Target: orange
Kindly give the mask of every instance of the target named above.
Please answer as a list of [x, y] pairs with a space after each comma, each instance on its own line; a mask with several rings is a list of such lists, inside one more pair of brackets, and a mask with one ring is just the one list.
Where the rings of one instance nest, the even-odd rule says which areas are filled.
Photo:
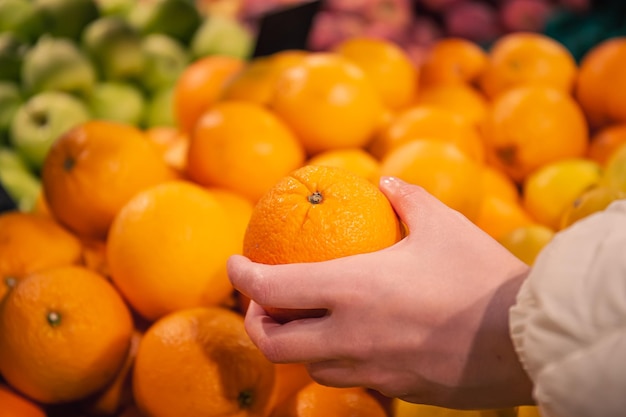
[[528, 265], [532, 265], [543, 248], [551, 241], [555, 234], [555, 231], [549, 227], [538, 223], [518, 227], [501, 236], [497, 239], [503, 246], [519, 259]]
[[[377, 187], [368, 180], [345, 169], [330, 166], [306, 165], [283, 178], [260, 199], [254, 209], [244, 239], [243, 254], [253, 261], [268, 264], [279, 264], [320, 261], [379, 250], [392, 245], [401, 238], [400, 222], [386, 197]], [[285, 321], [302, 316], [323, 314], [323, 311], [281, 310], [269, 306], [265, 309], [278, 321]]]
[[156, 126], [144, 130], [148, 140], [155, 144], [161, 156], [167, 165], [174, 169], [176, 174], [179, 176], [185, 171], [189, 140], [188, 136], [174, 127], [168, 126]]
[[419, 72], [406, 51], [397, 44], [387, 39], [368, 37], [351, 37], [338, 43], [333, 47], [333, 51], [349, 59], [358, 65], [368, 76], [381, 97], [384, 105], [393, 110], [404, 108], [412, 102], [417, 91]]
[[422, 88], [417, 96], [415, 104], [420, 106], [444, 108], [460, 115], [468, 121], [476, 126], [480, 126], [484, 119], [487, 112], [488, 102], [486, 98], [476, 88], [466, 84], [459, 83], [457, 84], [447, 84], [435, 85]]
[[222, 188], [214, 187], [207, 188], [224, 208], [231, 223], [231, 233], [236, 239], [240, 254], [242, 250], [243, 244], [243, 238], [254, 207], [253, 203], [248, 199], [242, 195], [233, 191]]
[[200, 58], [188, 65], [178, 78], [174, 87], [174, 110], [178, 126], [184, 133], [190, 133], [193, 129], [198, 118], [213, 104], [219, 100], [227, 83], [245, 67], [245, 61], [235, 57], [216, 55], [211, 55]]
[[461, 213], [473, 221], [479, 213], [482, 196], [482, 184], [481, 179], [482, 165], [473, 160], [463, 152], [459, 147], [452, 143], [434, 140], [422, 139], [415, 139], [395, 148], [386, 155], [381, 162], [381, 175], [394, 176], [407, 182], [421, 186], [445, 204]]
[[378, 160], [362, 148], [346, 148], [326, 151], [319, 153], [308, 160], [306, 164], [315, 165], [323, 165], [341, 167], [349, 170], [369, 180], [377, 185], [380, 177], [380, 164]]
[[472, 159], [480, 162], [484, 161], [485, 151], [483, 142], [477, 128], [460, 115], [442, 107], [416, 105], [399, 113], [381, 130], [367, 148], [371, 154], [380, 159], [392, 150], [409, 141], [416, 139], [422, 139], [437, 140], [455, 144]]
[[4, 384], [0, 383], [0, 403], [2, 406], [0, 409], [0, 417], [46, 417], [46, 414], [41, 406], [22, 395]]
[[569, 157], [580, 157], [586, 154], [588, 145], [588, 132], [586, 120], [579, 106], [570, 95], [551, 87], [534, 85], [527, 85], [512, 89], [500, 95], [492, 104], [488, 113], [482, 130], [487, 149], [488, 161], [519, 183], [533, 171], [550, 162]]
[[276, 82], [281, 71], [300, 61], [308, 52], [297, 50], [284, 50], [268, 56], [254, 58], [248, 62], [244, 69], [234, 76], [227, 84], [222, 95], [222, 99], [231, 100], [242, 100], [251, 101], [259, 104], [266, 105], [270, 102], [276, 87]]
[[135, 330], [132, 335], [129, 349], [124, 362], [121, 368], [111, 383], [106, 386], [103, 390], [95, 395], [86, 402], [85, 409], [89, 415], [114, 415], [121, 410], [132, 404], [132, 371], [140, 340], [144, 335], [140, 332]]
[[585, 113], [592, 128], [599, 128], [618, 120], [626, 122], [623, 97], [624, 85], [626, 78], [623, 74], [623, 69], [626, 62], [626, 37], [614, 37], [599, 43], [586, 53], [581, 60], [575, 86], [575, 96]]
[[536, 223], [533, 219], [523, 207], [520, 202], [507, 199], [491, 194], [488, 194], [483, 197], [479, 214], [475, 221], [476, 225], [495, 239], [498, 239], [517, 228], [530, 225]]
[[456, 83], [475, 84], [486, 67], [487, 63], [487, 52], [477, 44], [467, 39], [452, 37], [447, 37], [436, 41], [428, 51], [424, 60], [420, 68], [420, 86], [428, 86], [436, 84], [449, 84]]
[[230, 254], [241, 252], [240, 243], [234, 234], [226, 210], [211, 192], [195, 184], [179, 180], [151, 187], [138, 194], [121, 209], [113, 222], [107, 243], [107, 258], [111, 279], [135, 310], [148, 320], [154, 320], [170, 312], [183, 308], [219, 304], [229, 297], [232, 287], [226, 274], [226, 260]]
[[566, 208], [563, 212], [560, 219], [559, 230], [564, 229], [570, 226], [574, 223], [596, 212], [603, 210], [614, 201], [618, 199], [622, 199], [626, 198], [626, 191], [624, 191], [602, 185], [595, 185], [581, 192]]
[[620, 123], [618, 124], [608, 125], [599, 129], [591, 136], [588, 151], [586, 156], [604, 166], [613, 153], [622, 145], [626, 143], [626, 123]]
[[16, 211], [0, 213], [0, 301], [8, 290], [17, 285], [18, 281], [30, 273], [64, 265], [77, 264], [81, 261], [82, 251], [81, 242], [72, 234], [48, 217]]
[[133, 327], [130, 311], [115, 288], [103, 277], [83, 267], [77, 266], [64, 266], [29, 275], [7, 294], [0, 308], [0, 372], [9, 384], [27, 396], [43, 403], [61, 403], [79, 400], [102, 389], [112, 381], [121, 368], [128, 353]]
[[378, 401], [363, 388], [338, 388], [321, 385], [314, 381], [299, 390], [271, 413], [270, 417], [338, 417], [342, 416], [367, 417], [386, 417], [386, 412]]
[[83, 248], [81, 265], [82, 265], [106, 277], [109, 277], [109, 275], [106, 257], [106, 241], [95, 239], [82, 239], [81, 241]]
[[382, 101], [373, 84], [362, 69], [348, 59], [336, 53], [316, 52], [307, 55], [298, 63], [287, 68], [279, 74], [276, 84], [276, 88], [269, 106], [294, 132], [298, 136], [309, 155], [336, 148], [361, 147], [367, 143], [383, 120], [384, 108]]
[[110, 224], [118, 210], [135, 194], [145, 188], [172, 178], [172, 173], [157, 151], [154, 145], [147, 140], [143, 132], [134, 126], [115, 122], [92, 120], [77, 126], [59, 138], [52, 146], [43, 165], [42, 174], [43, 190], [51, 212], [66, 227], [82, 237], [102, 239], [106, 237]]
[[163, 317], [152, 325], [144, 334], [137, 353], [133, 375], [133, 394], [139, 410], [150, 417], [208, 417], [215, 416], [264, 417], [266, 413], [272, 391], [274, 376], [274, 365], [266, 359], [247, 336], [242, 316], [224, 308], [212, 307], [179, 310]]
[[392, 401], [392, 417], [518, 417], [515, 408], [474, 410], [456, 409], [424, 404], [413, 403], [394, 398]]
[[232, 190], [245, 196], [254, 202], [277, 181], [291, 171], [301, 166], [305, 158], [305, 152], [303, 146], [287, 125], [273, 113], [261, 105], [244, 101], [221, 101], [215, 105], [200, 118], [194, 131], [191, 135], [187, 158], [187, 173], [190, 179], [205, 186], [216, 186]]
[[511, 178], [501, 171], [489, 165], [484, 165], [481, 177], [483, 190], [483, 195], [494, 195], [498, 197], [509, 201], [516, 202], [520, 202], [520, 191], [516, 183]]
[[515, 32], [503, 36], [497, 39], [488, 52], [488, 63], [480, 81], [480, 86], [482, 90], [488, 97], [493, 98], [505, 91], [518, 86], [528, 84], [538, 84], [552, 87], [568, 94], [573, 91], [578, 69], [575, 59], [564, 45], [546, 35], [539, 33]]
[[307, 370], [306, 366], [301, 363], [275, 363], [275, 380], [272, 392], [269, 409], [272, 410], [280, 405], [299, 390], [313, 381]]

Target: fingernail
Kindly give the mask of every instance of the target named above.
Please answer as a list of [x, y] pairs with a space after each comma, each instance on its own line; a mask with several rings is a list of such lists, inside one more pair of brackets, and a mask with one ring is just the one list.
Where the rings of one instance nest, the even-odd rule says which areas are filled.
[[390, 188], [399, 187], [403, 182], [402, 180], [396, 177], [392, 176], [384, 176], [380, 178], [380, 185], [384, 187], [389, 189]]

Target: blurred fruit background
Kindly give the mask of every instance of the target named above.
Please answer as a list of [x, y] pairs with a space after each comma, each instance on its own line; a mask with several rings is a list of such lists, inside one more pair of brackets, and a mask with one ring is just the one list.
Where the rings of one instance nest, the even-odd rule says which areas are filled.
[[626, 2], [611, 0], [0, 0], [0, 407], [0, 416], [98, 416], [151, 417], [211, 415], [288, 416], [332, 416], [412, 417], [429, 416], [539, 416], [537, 408], [461, 411], [403, 403], [366, 390], [331, 390], [310, 380], [303, 366], [270, 364], [248, 340], [242, 325], [247, 300], [230, 287], [224, 267], [228, 255], [242, 252], [246, 228], [259, 199], [278, 181], [304, 165], [327, 165], [346, 169], [376, 184], [380, 175], [394, 175], [421, 186], [464, 215], [530, 266], [553, 235], [626, 195]]

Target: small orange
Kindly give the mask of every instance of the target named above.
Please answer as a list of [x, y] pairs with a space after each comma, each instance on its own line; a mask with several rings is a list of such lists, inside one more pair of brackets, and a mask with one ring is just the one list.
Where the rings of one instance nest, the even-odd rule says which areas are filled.
[[389, 109], [396, 110], [408, 106], [413, 100], [417, 91], [419, 72], [406, 51], [397, 44], [387, 39], [368, 37], [351, 37], [340, 42], [333, 47], [333, 51], [355, 62], [367, 75], [380, 95], [383, 102]]
[[217, 103], [200, 118], [193, 133], [191, 134], [187, 158], [187, 173], [190, 179], [205, 186], [216, 186], [225, 188], [243, 195], [255, 202], [264, 193], [277, 181], [291, 171], [301, 166], [305, 158], [305, 152], [303, 146], [287, 125], [273, 113], [263, 106], [252, 102], [227, 100]]
[[386, 417], [387, 415], [381, 404], [363, 388], [338, 388], [321, 385], [314, 381], [299, 390], [271, 413], [270, 417], [333, 417], [337, 416], [372, 417]]
[[27, 398], [22, 394], [17, 392], [6, 385], [0, 382], [0, 403], [2, 406], [0, 409], [0, 417], [46, 417], [46, 413], [40, 405]]
[[421, 89], [414, 104], [420, 106], [443, 108], [449, 110], [462, 116], [469, 122], [479, 127], [487, 114], [488, 102], [485, 96], [473, 86], [466, 84], [458, 83], [460, 84], [444, 84], [425, 87]]
[[102, 239], [106, 237], [110, 224], [118, 210], [136, 193], [149, 186], [172, 179], [172, 172], [163, 160], [152, 143], [148, 141], [142, 131], [131, 125], [105, 121], [92, 120], [77, 126], [62, 136], [54, 143], [45, 160], [42, 172], [43, 190], [51, 212], [66, 227], [82, 237]]
[[589, 50], [583, 57], [580, 64], [574, 92], [576, 99], [580, 104], [588, 119], [590, 126], [595, 129], [605, 126], [615, 121], [615, 116], [626, 123], [626, 119], [618, 117], [624, 115], [623, 92], [622, 84], [626, 79], [623, 75], [623, 69], [626, 62], [626, 37], [614, 37], [599, 43]]
[[240, 254], [243, 247], [243, 238], [253, 210], [254, 205], [249, 199], [242, 195], [233, 191], [222, 188], [214, 187], [207, 188], [212, 194], [226, 210], [228, 217], [231, 222], [231, 233], [236, 239]]
[[179, 310], [161, 318], [147, 330], [139, 345], [133, 373], [133, 391], [136, 404], [141, 412], [152, 417], [210, 417], [215, 416], [264, 417], [267, 412], [274, 380], [274, 365], [266, 359], [247, 336], [242, 316], [224, 308], [212, 307]]
[[375, 184], [378, 184], [380, 177], [380, 163], [376, 158], [362, 148], [347, 148], [325, 151], [318, 154], [309, 159], [306, 163], [310, 165], [323, 165], [341, 167], [349, 170], [369, 180]]
[[583, 112], [570, 95], [551, 87], [535, 85], [527, 85], [512, 89], [500, 95], [492, 104], [488, 113], [482, 130], [487, 149], [488, 161], [519, 183], [532, 172], [547, 163], [569, 157], [580, 157], [586, 154], [589, 137], [587, 125]]
[[82, 254], [82, 246], [80, 240], [49, 217], [16, 211], [0, 213], [0, 301], [8, 291], [16, 285], [19, 280], [30, 273], [44, 270], [55, 267], [80, 263]]
[[102, 389], [112, 381], [121, 368], [128, 352], [133, 329], [133, 324], [130, 312], [120, 295], [108, 280], [81, 266], [65, 266], [32, 274], [25, 278], [7, 294], [0, 308], [0, 372], [9, 384], [27, 396], [43, 403], [61, 403], [79, 400]]
[[177, 128], [169, 126], [155, 126], [144, 130], [148, 140], [155, 144], [158, 150], [166, 164], [175, 170], [179, 177], [185, 172], [189, 140], [188, 135], [184, 134]]
[[245, 61], [235, 57], [216, 55], [210, 55], [198, 59], [185, 68], [178, 78], [174, 87], [174, 110], [178, 126], [184, 133], [190, 133], [193, 129], [197, 120], [209, 107], [220, 99], [226, 84], [245, 67]]
[[485, 165], [481, 175], [483, 191], [484, 195], [491, 194], [509, 201], [518, 202], [520, 201], [520, 190], [518, 186], [511, 178], [501, 171], [490, 165]]
[[269, 409], [272, 410], [279, 406], [285, 401], [299, 390], [313, 381], [307, 370], [306, 366], [301, 363], [275, 363], [275, 377]]
[[367, 143], [383, 120], [384, 106], [373, 84], [362, 69], [347, 58], [335, 53], [323, 52], [313, 52], [302, 58], [300, 62], [285, 69], [279, 74], [275, 91], [269, 106], [294, 132], [298, 136], [309, 155], [334, 148], [361, 147]]
[[409, 141], [416, 139], [422, 139], [437, 140], [454, 144], [471, 158], [479, 162], [484, 162], [485, 152], [483, 141], [477, 128], [460, 115], [442, 107], [416, 105], [399, 113], [377, 134], [375, 139], [369, 144], [367, 150], [381, 160], [388, 152]]
[[391, 150], [381, 161], [381, 174], [400, 178], [407, 182], [421, 186], [445, 204], [473, 220], [478, 216], [482, 199], [482, 165], [473, 160], [456, 145], [452, 143], [435, 140], [423, 139], [414, 139]]
[[488, 52], [488, 63], [480, 81], [480, 86], [483, 92], [490, 98], [494, 98], [501, 93], [511, 88], [530, 83], [549, 86], [568, 94], [573, 91], [578, 69], [575, 59], [565, 46], [549, 36], [540, 33], [520, 32], [512, 32], [497, 39]]
[[499, 239], [516, 228], [527, 226], [536, 223], [519, 201], [514, 201], [491, 194], [487, 194], [483, 196], [479, 214], [475, 220], [476, 225], [495, 239]]
[[[283, 178], [260, 199], [254, 209], [244, 239], [243, 254], [256, 262], [268, 264], [279, 264], [322, 261], [357, 254], [371, 252], [391, 246], [401, 238], [400, 222], [385, 195], [367, 179], [342, 168], [318, 165], [306, 165]], [[279, 321], [286, 321], [303, 315], [320, 314], [324, 311], [280, 310], [267, 306], [267, 311]]]
[[284, 50], [268, 56], [254, 58], [246, 65], [244, 69], [234, 76], [226, 85], [221, 99], [230, 100], [240, 100], [251, 101], [259, 104], [266, 105], [270, 102], [275, 90], [278, 77], [281, 71], [300, 61], [308, 52], [300, 50]]
[[98, 239], [81, 239], [83, 249], [82, 252], [82, 265], [106, 277], [109, 277], [108, 267], [106, 257], [106, 241]]
[[146, 319], [154, 320], [170, 312], [183, 308], [219, 304], [230, 296], [232, 288], [226, 273], [226, 260], [230, 255], [241, 251], [239, 242], [234, 234], [226, 210], [210, 191], [190, 182], [177, 180], [151, 187], [138, 194], [121, 209], [113, 222], [107, 243], [107, 259], [112, 280], [134, 309]]
[[467, 39], [452, 37], [447, 37], [436, 41], [428, 51], [424, 61], [421, 65], [420, 70], [420, 74], [419, 85], [423, 87], [438, 84], [450, 84], [457, 83], [470, 84], [475, 85], [477, 81], [485, 69], [487, 64], [487, 53], [481, 46]]
[[589, 148], [587, 153], [587, 157], [597, 162], [601, 165], [604, 166], [613, 153], [622, 145], [626, 143], [626, 122], [624, 123], [612, 124], [599, 129], [591, 136]]

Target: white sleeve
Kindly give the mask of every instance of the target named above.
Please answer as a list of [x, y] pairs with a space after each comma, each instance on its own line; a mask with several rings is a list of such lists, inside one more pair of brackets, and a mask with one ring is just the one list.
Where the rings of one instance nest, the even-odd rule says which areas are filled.
[[605, 211], [591, 215], [557, 234], [536, 259], [532, 271], [518, 293], [516, 304], [510, 310], [510, 332], [520, 360], [534, 383], [534, 396], [543, 417], [626, 417], [626, 199], [612, 203]]

